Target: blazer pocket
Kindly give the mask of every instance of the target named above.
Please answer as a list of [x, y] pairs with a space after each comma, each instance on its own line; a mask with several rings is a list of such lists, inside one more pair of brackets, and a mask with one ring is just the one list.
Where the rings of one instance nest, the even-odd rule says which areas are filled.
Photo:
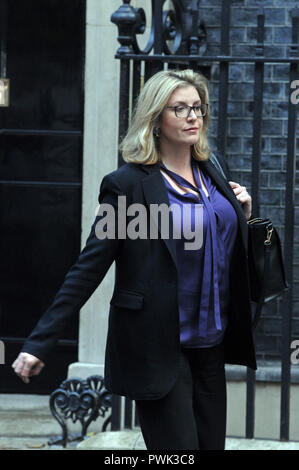
[[143, 307], [144, 299], [144, 294], [131, 291], [127, 291], [123, 290], [122, 291], [118, 290], [114, 294], [110, 302], [112, 305], [123, 308], [137, 310], [141, 309]]

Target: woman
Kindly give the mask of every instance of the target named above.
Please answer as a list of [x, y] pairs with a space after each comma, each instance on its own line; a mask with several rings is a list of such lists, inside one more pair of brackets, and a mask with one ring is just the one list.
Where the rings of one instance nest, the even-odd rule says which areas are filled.
[[[103, 279], [112, 263], [116, 261], [116, 280], [110, 308], [105, 364], [105, 381], [108, 391], [135, 399], [142, 432], [148, 449], [224, 449], [226, 420], [226, 391], [224, 362], [257, 368], [252, 338], [247, 266], [247, 223], [251, 210], [251, 199], [245, 188], [234, 182], [228, 183], [209, 159], [210, 151], [206, 134], [209, 122], [208, 90], [205, 78], [189, 70], [179, 72], [162, 71], [150, 78], [141, 92], [130, 127], [121, 147], [126, 164], [103, 178], [99, 197], [100, 207], [112, 208], [117, 236], [102, 236], [103, 214], [97, 216], [86, 244], [75, 265], [71, 268], [53, 302], [31, 334], [13, 365], [16, 373], [26, 382], [41, 370], [47, 357], [72, 314], [80, 309]], [[142, 223], [142, 236], [133, 236], [132, 225], [136, 208], [144, 208]], [[165, 215], [154, 219], [152, 208], [163, 208], [172, 208], [168, 212], [169, 232], [165, 237]], [[187, 243], [186, 226], [192, 227], [194, 238], [201, 231], [200, 244]], [[125, 216], [127, 234], [119, 236], [119, 215]], [[119, 201], [124, 201], [129, 208], [125, 213]], [[157, 235], [152, 234], [156, 223]], [[222, 162], [226, 175], [228, 170]]]

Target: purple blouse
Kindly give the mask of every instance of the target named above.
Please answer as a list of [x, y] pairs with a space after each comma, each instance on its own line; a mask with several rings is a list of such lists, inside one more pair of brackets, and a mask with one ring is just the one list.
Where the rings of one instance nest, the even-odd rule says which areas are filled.
[[[164, 180], [167, 188], [170, 205], [175, 204], [180, 210], [172, 210], [174, 230], [176, 234], [176, 250], [179, 282], [178, 289], [178, 299], [180, 319], [180, 336], [181, 344], [186, 347], [211, 347], [221, 342], [223, 338], [227, 324], [227, 310], [229, 299], [229, 284], [230, 262], [238, 226], [237, 217], [234, 209], [230, 203], [216, 187], [208, 175], [201, 171], [202, 178], [208, 191], [209, 197], [203, 192], [198, 172], [198, 164], [192, 157], [192, 169], [196, 187], [177, 174], [169, 170], [161, 163], [161, 168], [174, 180], [180, 185], [196, 191], [200, 197], [189, 192], [181, 194], [171, 186], [163, 174]], [[192, 240], [184, 238], [184, 224], [186, 224], [186, 214], [189, 214], [188, 231], [202, 230], [202, 245], [196, 249], [186, 249], [186, 242], [190, 244]], [[203, 219], [197, 218], [195, 212], [200, 206], [203, 211]], [[186, 211], [187, 204], [190, 212]], [[197, 223], [201, 220], [200, 227]]]

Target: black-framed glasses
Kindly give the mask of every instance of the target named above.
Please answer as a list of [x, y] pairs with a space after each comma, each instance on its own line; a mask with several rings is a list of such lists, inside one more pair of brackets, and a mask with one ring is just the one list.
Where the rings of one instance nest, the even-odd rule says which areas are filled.
[[176, 117], [181, 118], [188, 118], [192, 110], [193, 110], [197, 118], [205, 117], [207, 113], [208, 108], [208, 104], [199, 104], [201, 105], [190, 106], [186, 105], [170, 106], [166, 107], [170, 109], [174, 109], [174, 110]]

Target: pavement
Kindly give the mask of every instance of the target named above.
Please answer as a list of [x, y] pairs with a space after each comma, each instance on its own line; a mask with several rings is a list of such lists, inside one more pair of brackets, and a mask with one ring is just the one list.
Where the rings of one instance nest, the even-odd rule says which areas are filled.
[[[87, 439], [83, 441], [75, 440], [69, 443], [65, 449], [59, 444], [49, 445], [49, 439], [61, 436], [61, 427], [51, 414], [49, 406], [49, 396], [39, 395], [0, 394], [0, 450], [100, 450], [140, 450], [145, 449], [143, 438], [138, 428], [129, 431], [109, 432], [101, 433], [101, 427], [104, 419], [100, 418], [88, 428]], [[253, 439], [246, 439], [242, 437], [230, 437], [226, 438], [226, 450], [299, 450], [299, 442], [281, 442], [277, 440]], [[68, 421], [70, 436], [76, 437], [81, 429], [80, 423], [73, 423]]]

